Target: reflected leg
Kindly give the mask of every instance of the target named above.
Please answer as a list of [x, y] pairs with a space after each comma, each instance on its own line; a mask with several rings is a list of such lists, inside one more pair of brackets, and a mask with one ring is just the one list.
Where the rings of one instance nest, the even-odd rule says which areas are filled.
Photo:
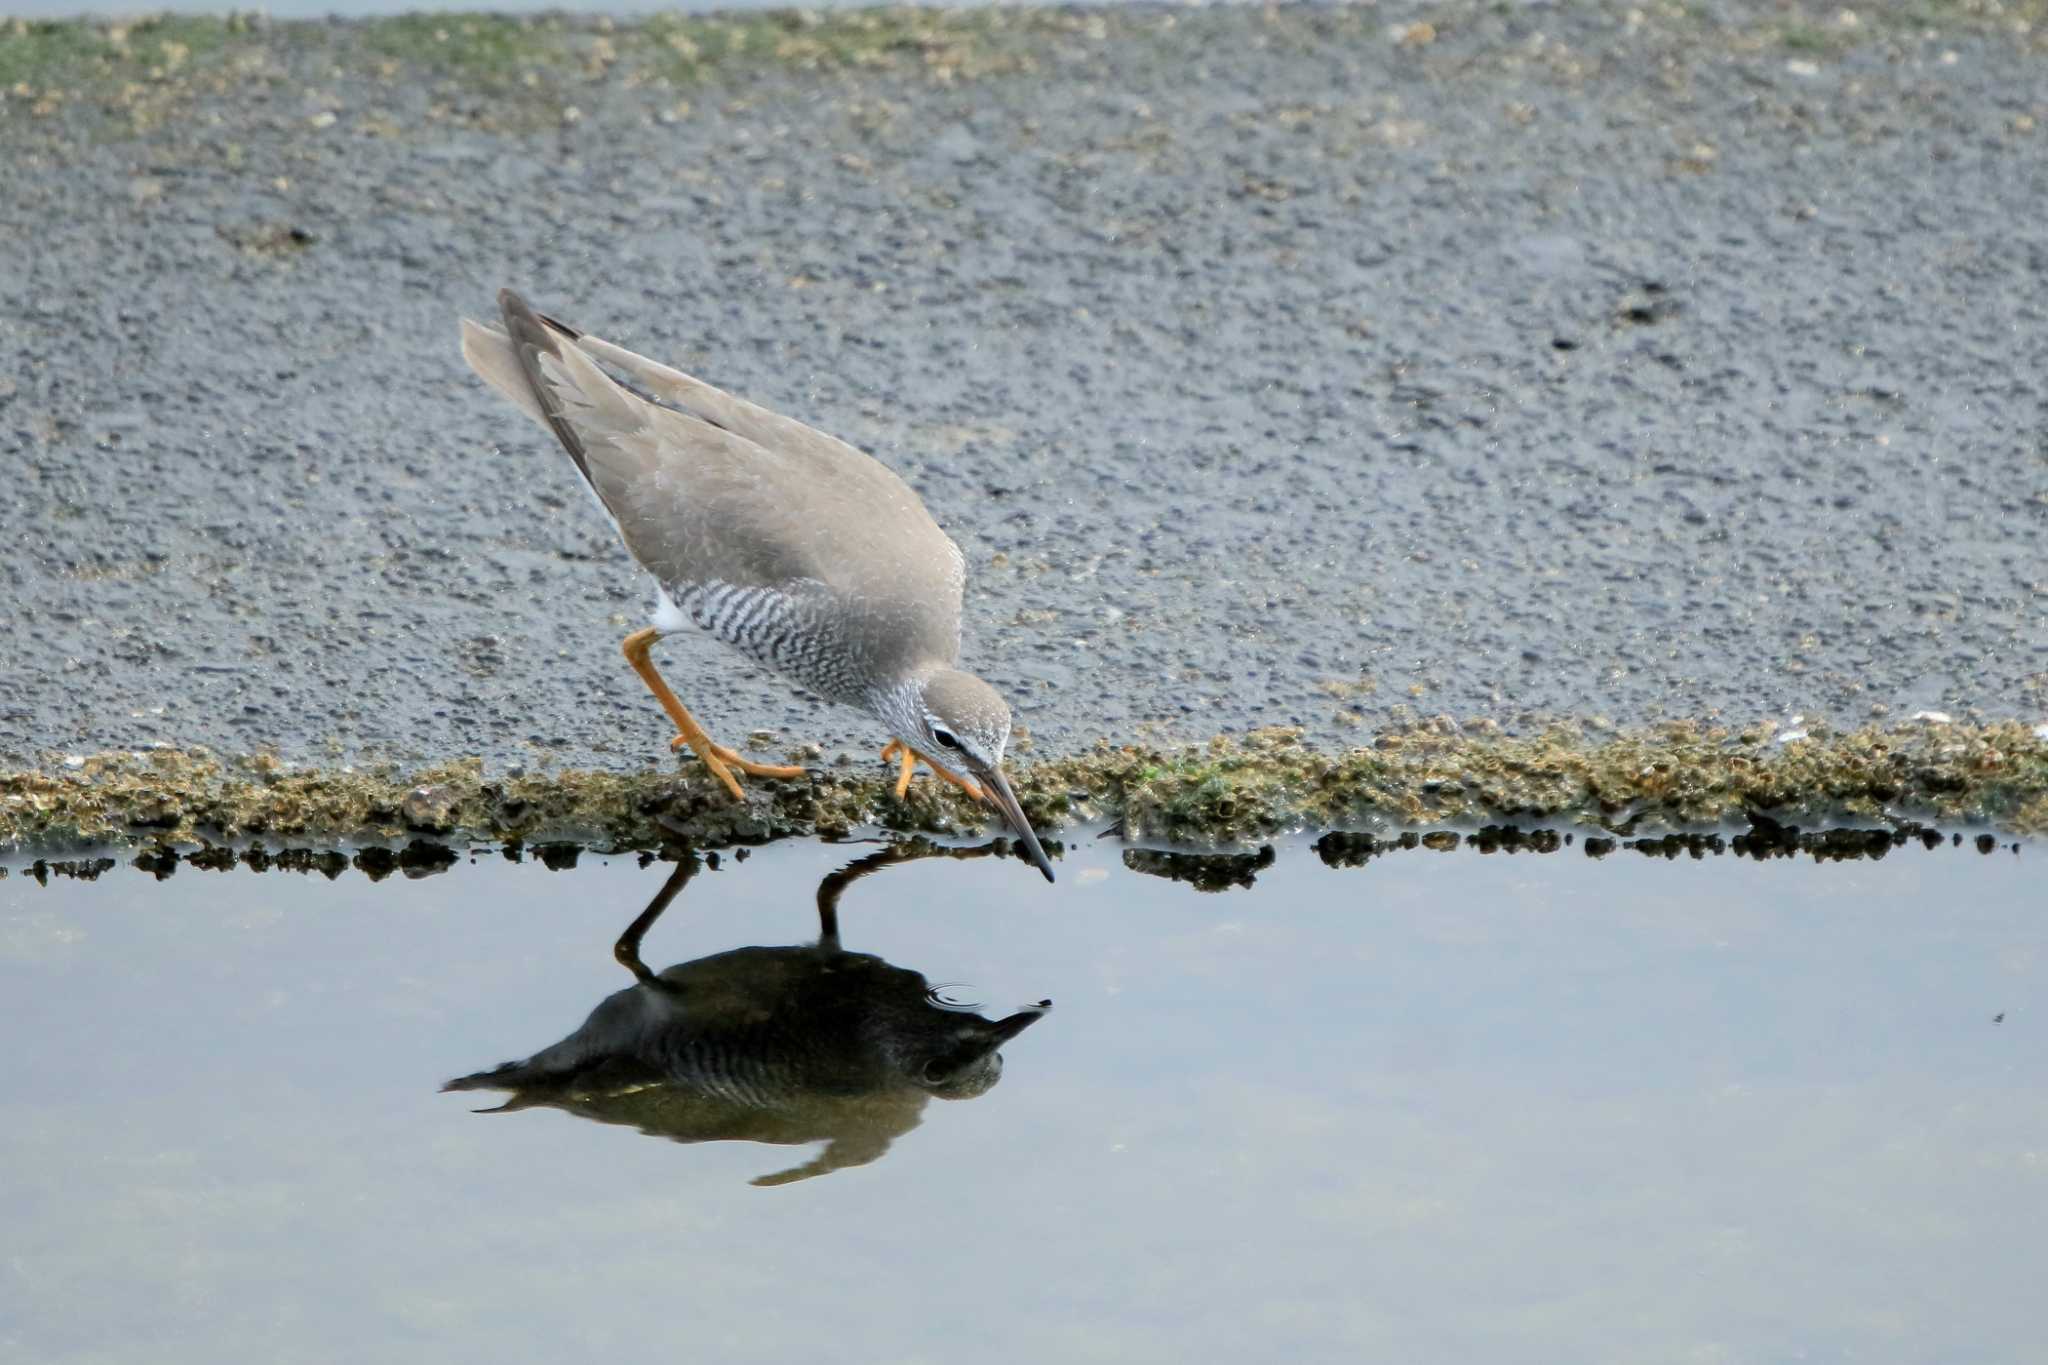
[[637, 980], [646, 983], [654, 981], [656, 976], [643, 963], [639, 954], [641, 940], [699, 868], [699, 861], [694, 853], [686, 853], [673, 869], [656, 895], [628, 927], [615, 944], [614, 953], [616, 960], [634, 974]]
[[836, 950], [840, 945], [837, 909], [839, 898], [854, 882], [886, 867], [927, 858], [975, 859], [1007, 851], [1007, 842], [1001, 841], [976, 847], [955, 847], [939, 845], [925, 839], [915, 838], [889, 844], [848, 864], [824, 877], [817, 888], [817, 905], [820, 921], [820, 946]]

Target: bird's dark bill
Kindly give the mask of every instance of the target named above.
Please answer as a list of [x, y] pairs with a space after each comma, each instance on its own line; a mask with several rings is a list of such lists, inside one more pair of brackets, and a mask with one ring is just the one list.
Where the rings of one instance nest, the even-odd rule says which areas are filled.
[[1019, 838], [1029, 859], [1042, 873], [1048, 882], [1056, 880], [1051, 864], [1021, 807], [1000, 769], [990, 769], [985, 775], [985, 787], [991, 804], [996, 807]]

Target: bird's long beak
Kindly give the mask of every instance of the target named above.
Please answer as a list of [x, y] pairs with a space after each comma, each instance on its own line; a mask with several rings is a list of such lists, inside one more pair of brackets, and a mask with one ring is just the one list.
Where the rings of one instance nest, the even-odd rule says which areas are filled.
[[1056, 880], [1050, 862], [999, 767], [992, 767], [980, 774], [988, 802], [998, 810], [1020, 839], [1030, 860], [1043, 874], [1048, 882]]

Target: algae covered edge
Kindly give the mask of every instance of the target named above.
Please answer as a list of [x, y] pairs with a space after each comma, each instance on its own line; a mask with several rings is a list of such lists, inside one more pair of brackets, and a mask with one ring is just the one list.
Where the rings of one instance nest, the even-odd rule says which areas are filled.
[[[1100, 746], [1094, 753], [1038, 762], [1018, 772], [1014, 786], [1031, 820], [1051, 829], [1112, 821], [1128, 839], [1214, 845], [1242, 843], [1285, 831], [1544, 821], [1629, 833], [1700, 828], [1766, 815], [1775, 821], [1912, 820], [1979, 823], [2021, 835], [2048, 832], [2048, 736], [2021, 722], [1874, 727], [1838, 733], [1680, 724], [1600, 735], [1565, 726], [1532, 737], [1426, 728], [1383, 734], [1372, 746], [1334, 753], [1306, 746], [1292, 730], [1269, 729], [1176, 750]], [[474, 759], [416, 769], [299, 765], [265, 755], [233, 756], [165, 748], [69, 756], [34, 769], [0, 773], [0, 847], [24, 852], [122, 842], [184, 844], [257, 838], [388, 839], [419, 833], [479, 840], [591, 839], [631, 848], [683, 841], [705, 850], [794, 835], [840, 835], [868, 825], [901, 832], [961, 832], [986, 828], [985, 812], [939, 783], [917, 782], [903, 802], [891, 796], [893, 769], [815, 771], [807, 781], [757, 785], [737, 804], [694, 762], [633, 772], [490, 770]]]
[[218, 15], [146, 14], [135, 17], [39, 19], [0, 16], [0, 86], [27, 85], [30, 95], [87, 96], [145, 85], [197, 95], [268, 75], [273, 63], [312, 47], [342, 70], [389, 79], [400, 71], [438, 76], [481, 90], [519, 90], [558, 83], [587, 84], [615, 77], [634, 83], [660, 79], [685, 82], [719, 71], [781, 66], [805, 70], [923, 68], [944, 81], [1011, 70], [1026, 64], [1017, 39], [1083, 27], [1071, 10], [1051, 8], [967, 8], [878, 6], [836, 11], [790, 8], [614, 17], [600, 14], [506, 13], [484, 9], [344, 18], [276, 20], [255, 11]]
[[[503, 96], [508, 107], [483, 120], [542, 126], [575, 114], [595, 86], [684, 88], [779, 68], [808, 72], [910, 71], [941, 85], [1037, 71], [1069, 59], [1074, 45], [1132, 44], [1184, 26], [1234, 27], [1235, 19], [1180, 6], [1018, 4], [993, 6], [893, 5], [824, 10], [795, 7], [630, 16], [461, 10], [347, 18], [273, 19], [255, 9], [225, 14], [35, 19], [0, 15], [0, 121], [18, 112], [38, 121], [72, 108], [111, 116], [139, 132], [180, 116], [194, 101], [248, 88], [295, 88], [295, 63], [312, 61], [323, 76], [394, 87], [425, 82], [480, 98]], [[2048, 0], [1931, 0], [1915, 6], [1859, 12], [1809, 0], [1756, 4], [1601, 4], [1631, 33], [1658, 34], [1694, 49], [1739, 57], [1839, 58], [1858, 49], [1907, 45], [1932, 34], [1982, 34], [2033, 45], [2048, 36]], [[1435, 7], [1428, 23], [1393, 26], [1371, 1], [1268, 5], [1260, 11], [1261, 43], [1433, 43], [1439, 31], [1467, 30], [1501, 53], [1527, 48], [1527, 35], [1508, 22], [1518, 11], [1494, 0]], [[374, 119], [365, 127], [385, 136], [401, 130]]]

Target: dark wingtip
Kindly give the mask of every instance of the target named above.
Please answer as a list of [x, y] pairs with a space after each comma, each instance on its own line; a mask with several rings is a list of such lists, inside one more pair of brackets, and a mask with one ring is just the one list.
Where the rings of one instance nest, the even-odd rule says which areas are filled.
[[518, 292], [510, 287], [500, 289], [497, 299], [501, 314], [506, 324], [508, 332], [516, 337], [523, 331], [545, 337], [544, 323]]
[[537, 311], [514, 289], [507, 287], [500, 290], [497, 297], [500, 310], [508, 325], [508, 329], [515, 318], [534, 326], [536, 331], [556, 333], [571, 341], [579, 340], [583, 335], [581, 331], [550, 315]]
[[572, 341], [581, 339], [584, 334], [579, 330], [545, 313], [535, 314], [544, 325]]
[[521, 371], [541, 413], [586, 481], [591, 480], [586, 454], [575, 432], [564, 419], [542, 376], [536, 357], [540, 355], [560, 356], [562, 352], [557, 337], [560, 333], [532, 309], [518, 292], [508, 287], [499, 291], [498, 300], [505, 329]]

